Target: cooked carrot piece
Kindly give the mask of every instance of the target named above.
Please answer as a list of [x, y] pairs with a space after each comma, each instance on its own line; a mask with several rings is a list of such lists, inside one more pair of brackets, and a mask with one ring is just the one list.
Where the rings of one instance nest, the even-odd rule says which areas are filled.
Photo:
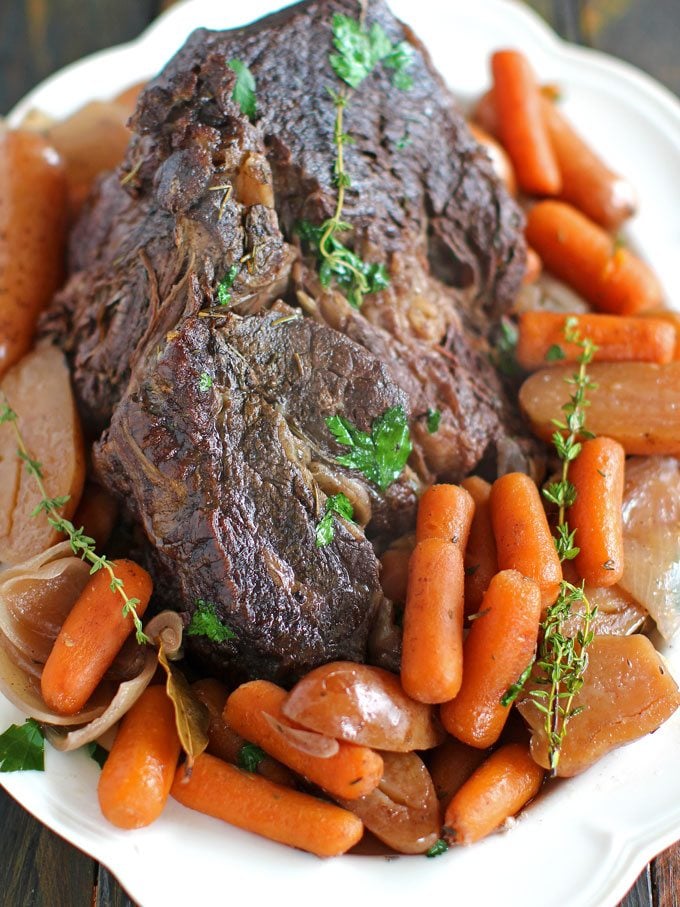
[[580, 550], [574, 562], [579, 574], [588, 584], [598, 586], [611, 586], [619, 581], [623, 573], [623, 528], [622, 509], [624, 485], [625, 451], [619, 443], [606, 436], [584, 441], [578, 457], [571, 464], [570, 479], [576, 491], [576, 499], [569, 511], [569, 527], [576, 530], [575, 541]]
[[589, 218], [608, 230], [617, 230], [625, 220], [634, 214], [637, 206], [635, 192], [627, 180], [610, 170], [579, 135], [553, 102], [542, 96], [541, 107], [543, 117], [562, 178], [560, 197], [582, 211]]
[[542, 114], [540, 89], [528, 60], [522, 53], [512, 50], [502, 50], [493, 54], [491, 60], [494, 98], [498, 119], [499, 132], [504, 146], [512, 160], [520, 187], [528, 193], [538, 195], [553, 195], [559, 193], [561, 186], [561, 177]]
[[429, 487], [421, 497], [418, 506], [416, 529], [416, 542], [435, 538], [457, 544], [463, 552], [466, 546], [474, 511], [474, 500], [468, 492], [460, 486], [449, 484], [437, 484]]
[[484, 749], [494, 744], [499, 738], [510, 712], [510, 707], [501, 703], [502, 698], [511, 685], [515, 683], [532, 660], [535, 652], [541, 616], [541, 593], [537, 584], [514, 570], [501, 571], [494, 577], [483, 599], [479, 616], [474, 621], [464, 644], [462, 686], [456, 698], [442, 705], [440, 715], [445, 728], [455, 737], [467, 744]]
[[97, 484], [87, 482], [82, 497], [72, 521], [76, 527], [83, 527], [86, 535], [94, 539], [96, 548], [99, 552], [105, 548], [115, 525], [118, 514], [118, 504], [115, 498]]
[[295, 746], [273, 727], [270, 719], [286, 728], [301, 728], [283, 715], [282, 705], [287, 695], [285, 690], [268, 681], [258, 680], [243, 684], [231, 693], [227, 701], [224, 712], [225, 721], [238, 733], [248, 740], [258, 745], [270, 755], [332, 794], [347, 799], [354, 799], [366, 795], [378, 785], [382, 776], [383, 759], [370, 748], [340, 741], [335, 755], [323, 757], [304, 752]]
[[539, 791], [544, 777], [544, 770], [535, 763], [529, 753], [527, 746], [513, 743], [499, 748], [478, 768], [456, 793], [447, 808], [444, 821], [444, 836], [449, 843], [466, 845], [476, 842], [500, 827], [505, 820], [517, 814]]
[[118, 827], [126, 829], [139, 828], [150, 824], [160, 815], [168, 798], [181, 748], [176, 726], [174, 706], [162, 686], [151, 686], [146, 689], [124, 717], [101, 773], [98, 788], [98, 796], [101, 809], [106, 819]]
[[476, 504], [464, 557], [465, 577], [465, 615], [468, 616], [478, 611], [485, 593], [493, 576], [498, 572], [498, 564], [496, 547], [491, 520], [489, 499], [492, 486], [480, 477], [472, 476], [465, 479], [461, 484], [472, 497]]
[[408, 566], [412, 548], [406, 547], [389, 547], [380, 558], [380, 581], [383, 592], [391, 601], [401, 603], [405, 601], [408, 578]]
[[526, 239], [540, 256], [546, 268], [578, 292], [597, 309], [613, 314], [630, 315], [659, 306], [662, 302], [663, 294], [657, 279], [648, 266], [624, 247], [618, 247], [610, 235], [570, 205], [563, 202], [550, 200], [537, 203], [527, 214]]
[[403, 688], [409, 696], [418, 701], [428, 703], [441, 703], [453, 698], [460, 688], [462, 677], [462, 661], [464, 598], [464, 578], [463, 553], [457, 545], [438, 539], [426, 539], [416, 545], [409, 566], [409, 580], [403, 623], [401, 677]]
[[269, 781], [257, 775], [243, 771], [205, 753], [196, 758], [191, 774], [188, 777], [183, 766], [177, 770], [171, 793], [174, 799], [190, 808], [275, 841], [313, 853], [319, 856], [335, 856], [345, 852], [358, 842], [363, 833], [363, 825], [360, 819], [352, 813], [338, 806]]
[[526, 266], [524, 276], [522, 281], [525, 285], [535, 283], [541, 275], [542, 269], [542, 262], [539, 255], [531, 247], [527, 247], [526, 258]]
[[563, 338], [567, 318], [575, 319], [581, 336], [587, 337], [597, 345], [594, 361], [640, 361], [664, 364], [673, 360], [676, 341], [676, 330], [672, 324], [662, 319], [598, 314], [567, 315], [544, 311], [527, 311], [520, 315], [516, 356], [519, 363], [525, 370], [530, 371], [547, 366], [575, 362], [583, 350], [576, 344], [568, 343]]
[[448, 736], [444, 743], [428, 754], [427, 763], [428, 767], [442, 811], [442, 819], [445, 810], [453, 796], [486, 758], [488, 754], [484, 751], [467, 745], [458, 740]]
[[496, 480], [491, 489], [490, 500], [491, 517], [498, 556], [498, 565], [501, 570], [512, 569], [535, 581], [540, 586], [543, 606], [552, 604], [556, 599], [562, 577], [561, 566], [537, 487], [529, 477], [521, 473], [509, 473]]
[[680, 312], [663, 308], [659, 308], [639, 313], [642, 317], [654, 319], [660, 319], [671, 325], [674, 329], [675, 333], [675, 342], [674, 351], [672, 359], [676, 361], [680, 360]]
[[[123, 597], [111, 589], [111, 578], [107, 570], [101, 568], [91, 579], [81, 594], [60, 630], [42, 673], [41, 688], [43, 697], [51, 709], [65, 715], [75, 714], [85, 705], [134, 628], [132, 616], [123, 614]], [[128, 598], [140, 600], [135, 609], [141, 617], [148, 604], [153, 586], [150, 575], [142, 568], [128, 559], [111, 562], [115, 575], [122, 583]]]

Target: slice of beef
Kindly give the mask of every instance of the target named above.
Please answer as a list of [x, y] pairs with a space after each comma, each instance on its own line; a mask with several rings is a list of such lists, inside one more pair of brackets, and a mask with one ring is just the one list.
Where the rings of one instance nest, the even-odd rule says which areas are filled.
[[338, 411], [364, 430], [389, 406], [404, 405], [404, 396], [390, 380], [388, 370], [356, 344], [327, 328], [287, 312], [273, 311], [263, 316], [227, 316], [217, 321], [189, 317], [154, 356], [147, 356], [134, 370], [132, 380], [95, 455], [97, 478], [120, 495], [150, 541], [158, 590], [169, 605], [193, 611], [199, 599], [215, 604], [219, 617], [237, 634], [235, 640], [217, 644], [204, 637], [188, 637], [188, 645], [208, 668], [228, 678], [264, 677], [287, 683], [322, 661], [338, 659], [364, 660], [371, 621], [381, 598], [377, 558], [360, 528], [336, 518], [334, 539], [328, 546], [317, 548], [314, 535], [326, 501], [311, 469], [319, 457], [331, 467], [333, 443], [322, 418]]

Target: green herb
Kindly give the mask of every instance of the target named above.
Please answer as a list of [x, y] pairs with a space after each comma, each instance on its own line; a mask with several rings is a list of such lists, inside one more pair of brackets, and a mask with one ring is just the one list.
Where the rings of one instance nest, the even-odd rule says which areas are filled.
[[200, 376], [198, 385], [200, 392], [206, 392], [213, 387], [213, 380], [209, 373], [204, 371]]
[[[329, 288], [333, 278], [344, 292], [349, 303], [356, 309], [360, 309], [365, 295], [379, 291], [389, 286], [389, 278], [384, 264], [365, 262], [341, 242], [332, 231], [324, 240], [329, 221], [317, 227], [305, 220], [296, 224], [296, 231], [311, 250], [316, 253], [319, 270], [319, 278], [323, 288]], [[320, 252], [323, 244], [324, 252]]]
[[44, 736], [39, 724], [34, 719], [28, 718], [23, 725], [11, 725], [5, 732], [0, 735], [0, 772], [27, 771], [31, 770], [44, 771]]
[[25, 470], [35, 480], [42, 498], [31, 516], [45, 513], [48, 523], [57, 532], [67, 536], [74, 554], [91, 564], [91, 576], [104, 568], [109, 575], [111, 592], [119, 594], [123, 602], [122, 612], [124, 617], [131, 616], [135, 629], [137, 642], [142, 645], [150, 642], [143, 630], [143, 626], [136, 609], [140, 603], [138, 598], [129, 598], [125, 590], [123, 582], [115, 574], [113, 566], [106, 556], [96, 554], [95, 540], [85, 535], [83, 526], [77, 530], [72, 522], [63, 518], [58, 510], [68, 501], [69, 496], [49, 497], [45, 488], [41, 463], [30, 456], [18, 424], [16, 415], [5, 398], [0, 415], [0, 423], [10, 423], [13, 427], [17, 443], [17, 455], [24, 465]]
[[400, 139], [398, 139], [395, 146], [397, 150], [401, 151], [413, 143], [413, 140], [407, 132], [405, 132]]
[[106, 749], [96, 742], [91, 742], [84, 747], [88, 755], [92, 759], [101, 767], [102, 769], [110, 753]]
[[242, 113], [250, 119], [254, 119], [257, 113], [256, 90], [256, 85], [255, 80], [247, 65], [238, 59], [233, 58], [228, 61], [228, 65], [236, 74], [236, 80], [232, 95], [232, 99], [239, 104]]
[[559, 361], [565, 359], [565, 355], [564, 351], [561, 346], [557, 344], [552, 344], [545, 354], [545, 360], [550, 362], [555, 361]]
[[324, 547], [332, 541], [335, 533], [334, 520], [334, 514], [338, 514], [348, 520], [353, 520], [353, 508], [351, 503], [345, 494], [341, 492], [327, 498], [324, 515], [317, 526], [316, 531], [316, 547]]
[[425, 852], [425, 856], [429, 858], [433, 858], [438, 856], [446, 852], [449, 848], [449, 847], [446, 841], [442, 839], [438, 839], [430, 848], [430, 849]]
[[333, 44], [338, 53], [330, 55], [330, 62], [334, 71], [339, 78], [354, 89], [372, 72], [379, 62], [383, 61], [386, 67], [394, 70], [393, 83], [399, 89], [408, 90], [412, 87], [413, 79], [408, 72], [413, 58], [413, 50], [407, 42], [392, 43], [381, 26], [376, 22], [367, 30], [362, 22], [345, 15], [337, 13], [332, 18]]
[[265, 752], [258, 746], [251, 743], [246, 743], [239, 751], [237, 759], [238, 765], [244, 770], [252, 773], [256, 772], [260, 763], [266, 756]]
[[516, 359], [516, 350], [518, 339], [518, 329], [514, 323], [505, 318], [499, 323], [500, 333], [491, 357], [493, 363], [500, 372], [510, 377], [522, 374], [522, 370]]
[[218, 286], [217, 291], [218, 304], [221, 306], [227, 306], [231, 302], [232, 296], [230, 291], [240, 270], [239, 265], [233, 264], [228, 270], [225, 276]]
[[516, 683], [512, 684], [506, 691], [500, 700], [501, 705], [508, 708], [517, 698], [522, 691], [531, 674], [534, 663], [533, 660], [522, 673]]
[[217, 617], [216, 606], [212, 603], [198, 598], [196, 602], [196, 607], [186, 631], [187, 635], [194, 636], [198, 635], [205, 636], [213, 642], [220, 643], [235, 638], [236, 634]]
[[338, 463], [361, 472], [383, 491], [399, 477], [407, 461], [412, 449], [406, 414], [402, 406], [398, 405], [388, 409], [373, 422], [370, 435], [361, 431], [342, 416], [337, 415], [327, 418], [326, 423], [338, 443], [351, 449], [349, 453], [336, 458]]
[[438, 409], [428, 408], [427, 413], [427, 428], [429, 433], [433, 434], [437, 432], [439, 428], [441, 420], [441, 413]]

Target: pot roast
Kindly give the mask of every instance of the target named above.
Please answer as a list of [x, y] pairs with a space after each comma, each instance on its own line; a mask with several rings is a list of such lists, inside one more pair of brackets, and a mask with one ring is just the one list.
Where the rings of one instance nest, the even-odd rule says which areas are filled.
[[[190, 615], [199, 600], [210, 601], [236, 637], [221, 643], [189, 636], [193, 655], [216, 674], [290, 681], [317, 664], [336, 659], [364, 660], [371, 625], [382, 600], [375, 545], [412, 527], [419, 489], [437, 477], [457, 481], [516, 433], [501, 384], [488, 358], [487, 332], [513, 300], [525, 267], [521, 214], [498, 181], [418, 39], [378, 1], [368, 6], [367, 23], [379, 22], [392, 42], [406, 40], [413, 46], [413, 88], [400, 91], [380, 65], [356, 90], [345, 112], [345, 127], [355, 141], [344, 149], [352, 180], [342, 217], [353, 227], [346, 241], [364, 260], [386, 265], [390, 286], [367, 296], [358, 312], [336, 287], [324, 287], [294, 228], [301, 219], [317, 225], [333, 213], [337, 191], [333, 181], [335, 110], [327, 89], [339, 84], [330, 64], [333, 13], [357, 14], [354, 0], [309, 0], [246, 27], [217, 33], [199, 29], [143, 92], [131, 123], [134, 134], [122, 168], [101, 182], [72, 233], [69, 281], [43, 321], [42, 333], [56, 340], [70, 358], [78, 404], [94, 443], [94, 469], [100, 483], [117, 494], [145, 537], [159, 601]], [[392, 406], [402, 406], [409, 420], [414, 452], [400, 478], [383, 491], [357, 471], [338, 465], [339, 448], [325, 420], [339, 414], [363, 431]], [[356, 523], [337, 518], [332, 543], [317, 548], [314, 535], [328, 496], [341, 490], [352, 500]], [[256, 80], [257, 114], [251, 122], [232, 97], [236, 76], [228, 60], [245, 62]], [[218, 285], [229, 275], [229, 305], [218, 305]], [[427, 415], [436, 409], [441, 415], [438, 431], [430, 432]]]

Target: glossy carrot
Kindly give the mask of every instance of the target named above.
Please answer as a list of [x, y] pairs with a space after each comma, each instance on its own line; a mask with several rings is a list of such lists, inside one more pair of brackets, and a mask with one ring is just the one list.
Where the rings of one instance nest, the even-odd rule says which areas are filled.
[[498, 571], [498, 560], [490, 513], [490, 499], [491, 485], [480, 477], [472, 476], [465, 479], [461, 484], [472, 497], [476, 505], [464, 557], [465, 579], [465, 615], [468, 616], [478, 612], [484, 595], [492, 578]]
[[431, 752], [427, 754], [427, 766], [434, 784], [437, 797], [444, 811], [453, 796], [485, 759], [488, 755], [484, 751], [467, 745], [458, 740], [448, 736], [444, 743]]
[[[204, 678], [192, 684], [192, 690], [196, 696], [207, 708], [210, 718], [208, 729], [209, 742], [207, 750], [210, 754], [235, 765], [240, 765], [244, 748], [249, 746], [249, 742], [231, 728], [224, 719], [224, 710], [228, 696], [227, 687], [218, 680], [211, 678]], [[257, 763], [256, 772], [274, 782], [288, 786], [295, 786], [295, 778], [288, 768], [266, 754], [262, 754], [262, 758]]]
[[281, 707], [287, 695], [285, 690], [270, 682], [259, 680], [243, 684], [231, 693], [227, 701], [224, 712], [225, 721], [238, 733], [248, 740], [258, 745], [273, 757], [334, 795], [347, 799], [354, 799], [364, 796], [377, 786], [382, 776], [383, 760], [376, 752], [366, 747], [340, 741], [337, 753], [327, 758], [310, 754], [295, 747], [276, 730], [267, 716], [285, 727], [300, 728], [296, 724], [285, 717]]
[[491, 489], [490, 500], [491, 517], [498, 556], [498, 565], [501, 570], [516, 570], [540, 585], [543, 606], [551, 605], [556, 599], [562, 577], [562, 570], [540, 496], [537, 487], [529, 477], [521, 473], [509, 473], [496, 480]]
[[447, 808], [444, 821], [444, 836], [450, 844], [471, 844], [483, 838], [501, 826], [506, 819], [517, 814], [539, 791], [544, 777], [544, 770], [535, 763], [529, 753], [527, 746], [513, 743], [499, 748], [478, 768], [456, 793]]
[[543, 96], [541, 102], [542, 114], [562, 178], [560, 198], [576, 207], [588, 217], [609, 231], [616, 231], [626, 219], [634, 214], [637, 206], [636, 195], [630, 183], [607, 167], [576, 131], [554, 103]]
[[502, 50], [493, 54], [491, 60], [494, 98], [498, 119], [499, 135], [513, 163], [520, 187], [526, 192], [536, 195], [556, 195], [561, 189], [561, 177], [542, 114], [540, 89], [528, 60], [522, 53], [514, 50]]
[[547, 366], [576, 362], [583, 349], [576, 344], [567, 343], [564, 338], [565, 324], [568, 317], [575, 319], [581, 336], [591, 339], [597, 347], [594, 357], [594, 361], [639, 361], [663, 364], [673, 360], [676, 342], [676, 330], [672, 324], [659, 318], [645, 318], [599, 314], [566, 315], [548, 311], [528, 311], [520, 314], [516, 352], [517, 361], [528, 372]]
[[657, 279], [649, 267], [627, 249], [617, 245], [611, 236], [569, 204], [551, 200], [537, 203], [527, 214], [526, 236], [529, 243], [539, 254], [546, 268], [578, 292], [597, 309], [611, 314], [632, 315], [661, 305], [663, 294]]
[[[134, 628], [132, 617], [123, 615], [124, 602], [120, 594], [111, 590], [111, 578], [107, 570], [103, 569], [94, 574], [76, 602], [59, 632], [42, 673], [41, 690], [46, 703], [55, 711], [65, 715], [75, 714], [85, 705]], [[141, 617], [148, 604], [153, 586], [150, 575], [142, 568], [128, 559], [111, 562], [115, 575], [121, 581], [128, 597], [139, 599], [136, 610]]]
[[403, 621], [401, 676], [403, 688], [411, 698], [424, 703], [441, 703], [453, 698], [459, 690], [462, 678], [464, 595], [464, 578], [463, 553], [457, 545], [436, 538], [425, 540], [417, 544], [410, 559], [408, 588]]
[[434, 538], [450, 542], [459, 546], [461, 550], [465, 550], [474, 513], [474, 501], [470, 494], [461, 486], [449, 484], [437, 484], [431, 486], [424, 492], [419, 501], [416, 528], [416, 543]]
[[129, 829], [147, 826], [159, 817], [168, 798], [181, 748], [176, 726], [174, 707], [162, 686], [152, 686], [147, 688], [123, 718], [108, 757], [103, 767], [98, 786], [98, 796], [102, 813], [108, 821], [120, 828]]
[[363, 823], [352, 813], [338, 806], [274, 783], [254, 774], [243, 771], [210, 755], [204, 753], [196, 758], [191, 774], [188, 778], [183, 767], [178, 768], [171, 792], [174, 799], [188, 807], [275, 841], [313, 853], [320, 857], [338, 855], [345, 852], [358, 842], [363, 833]]
[[501, 702], [504, 695], [523, 673], [534, 657], [541, 618], [541, 593], [537, 584], [514, 570], [504, 570], [494, 577], [484, 597], [479, 615], [474, 621], [465, 642], [463, 657], [463, 678], [461, 688], [455, 699], [442, 705], [440, 714], [443, 725], [454, 737], [471, 746], [486, 749], [498, 741], [511, 709]]
[[1, 130], [0, 138], [0, 376], [30, 349], [39, 313], [44, 309], [59, 286], [63, 276], [67, 218], [67, 183], [63, 163], [51, 146], [37, 132]]
[[659, 308], [639, 313], [645, 318], [660, 319], [671, 325], [674, 329], [675, 333], [675, 343], [673, 357], [674, 362], [680, 360], [680, 312], [663, 308]]
[[580, 454], [572, 463], [570, 469], [570, 479], [576, 491], [576, 500], [569, 510], [568, 519], [570, 528], [576, 530], [575, 542], [580, 550], [574, 561], [578, 573], [591, 586], [610, 586], [616, 584], [622, 576], [624, 564], [622, 507], [624, 486], [625, 454], [623, 447], [616, 441], [603, 436], [583, 442]]

